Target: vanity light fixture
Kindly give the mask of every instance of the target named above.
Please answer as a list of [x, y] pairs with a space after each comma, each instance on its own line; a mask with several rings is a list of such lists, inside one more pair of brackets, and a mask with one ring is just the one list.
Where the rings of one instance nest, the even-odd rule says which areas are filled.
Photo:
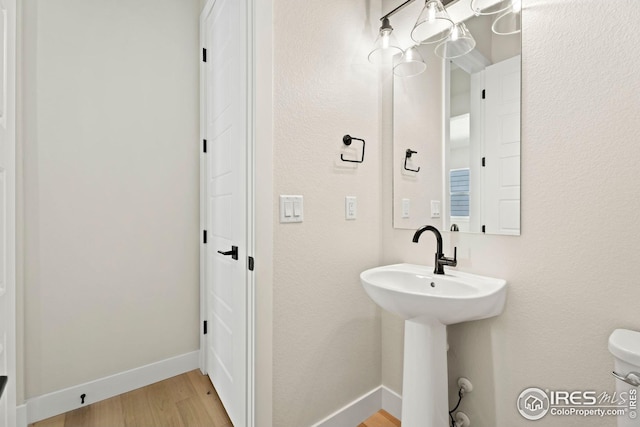
[[[444, 2], [439, 0], [426, 0], [425, 5], [416, 22], [412, 31], [411, 36], [416, 43], [433, 43], [442, 40], [447, 37], [453, 26], [453, 23], [443, 5], [455, 0], [444, 0]], [[394, 14], [416, 0], [407, 0], [379, 19], [383, 22], [372, 50], [368, 56], [369, 62], [379, 65], [383, 65], [390, 64], [395, 56], [404, 54], [395, 37], [392, 33], [393, 29], [390, 24], [389, 18]]]
[[[397, 72], [403, 75], [415, 75], [425, 70], [426, 66], [421, 56], [414, 47], [408, 48], [406, 52], [401, 49], [394, 35], [389, 19], [392, 15], [416, 0], [406, 0], [387, 14], [381, 17], [382, 25], [372, 50], [367, 57], [372, 64], [383, 65], [391, 64], [398, 54], [401, 58], [407, 52], [412, 56], [408, 59], [400, 60], [396, 66]], [[424, 6], [412, 31], [411, 36], [417, 44], [426, 43], [433, 43], [445, 39], [451, 31], [453, 22], [443, 6], [455, 0], [426, 0]], [[418, 68], [420, 72], [415, 73]]]
[[446, 39], [436, 46], [435, 51], [436, 55], [442, 58], [447, 59], [457, 58], [466, 54], [473, 50], [476, 45], [476, 42], [473, 36], [464, 23], [465, 22], [456, 23], [450, 35]]
[[418, 75], [426, 70], [427, 66], [416, 46], [412, 46], [404, 51], [404, 55], [394, 67], [393, 74], [399, 77], [408, 77]]
[[507, 35], [516, 34], [521, 31], [521, 0], [513, 0], [512, 7], [495, 19], [492, 25], [492, 32], [498, 35]]
[[[417, 44], [403, 51], [397, 42], [388, 18], [416, 0], [407, 0], [380, 18], [382, 25], [373, 48], [368, 57], [370, 62], [380, 65], [387, 65], [395, 61], [394, 74], [401, 77], [407, 77], [419, 74], [426, 69], [426, 64], [417, 49], [417, 45], [438, 43], [434, 50], [437, 55], [445, 59], [451, 59], [465, 55], [475, 48], [476, 42], [473, 36], [463, 22], [454, 23], [444, 7], [455, 0], [425, 0], [425, 4], [411, 32], [411, 38]], [[521, 0], [470, 0], [470, 6], [476, 15], [489, 15], [500, 14], [493, 23], [492, 30], [496, 35], [508, 35], [520, 32], [520, 20]]]
[[475, 13], [476, 16], [485, 15], [492, 15], [502, 13], [507, 11], [513, 7], [513, 3], [520, 0], [506, 0], [502, 1], [490, 0], [471, 0], [470, 3], [471, 10]]
[[522, 5], [522, 0], [506, 0], [496, 3], [496, 0], [471, 0], [470, 7], [476, 15], [491, 15], [500, 14], [494, 21], [492, 25], [492, 32], [498, 35], [509, 35], [521, 32], [520, 14]]
[[418, 44], [427, 44], [440, 42], [448, 37], [453, 28], [454, 24], [444, 6], [440, 0], [427, 0], [411, 32], [411, 39]]
[[369, 61], [374, 64], [379, 65], [391, 64], [394, 56], [399, 54], [402, 55], [403, 51], [398, 45], [398, 43], [393, 33], [393, 27], [391, 27], [389, 19], [385, 16], [382, 20], [382, 26], [380, 27], [379, 34], [375, 42], [372, 50], [368, 56]]

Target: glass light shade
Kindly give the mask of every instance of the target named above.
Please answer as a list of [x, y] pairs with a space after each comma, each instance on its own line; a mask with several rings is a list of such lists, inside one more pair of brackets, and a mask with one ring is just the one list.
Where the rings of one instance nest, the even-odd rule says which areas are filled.
[[390, 27], [385, 27], [384, 23], [375, 42], [372, 50], [368, 56], [368, 60], [372, 63], [378, 65], [383, 65], [392, 64], [394, 56], [399, 54], [402, 55], [403, 51], [399, 46], [395, 36], [393, 34], [393, 29]]
[[402, 77], [409, 77], [417, 75], [425, 71], [427, 66], [419, 52], [416, 46], [412, 46], [405, 51], [403, 56], [399, 62], [395, 66], [393, 71], [395, 76]]
[[448, 38], [436, 46], [435, 53], [440, 57], [446, 59], [456, 58], [464, 55], [470, 52], [476, 46], [476, 42], [473, 36], [463, 22], [461, 22], [457, 24], [456, 23]]
[[425, 44], [436, 43], [441, 41], [448, 37], [454, 24], [440, 0], [428, 0], [421, 12], [411, 33], [412, 40], [418, 44]]
[[520, 33], [521, 29], [521, 14], [519, 13], [519, 9], [515, 8], [506, 12], [496, 18], [492, 25], [492, 30], [495, 34], [500, 35], [508, 35]]
[[504, 0], [500, 1], [494, 0], [471, 0], [470, 5], [471, 8], [476, 15], [491, 15], [501, 13], [506, 11], [512, 8], [515, 2], [520, 2], [520, 0]]

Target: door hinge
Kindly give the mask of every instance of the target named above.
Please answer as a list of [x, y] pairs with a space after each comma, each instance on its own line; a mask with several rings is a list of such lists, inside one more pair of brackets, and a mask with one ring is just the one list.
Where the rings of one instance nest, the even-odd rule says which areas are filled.
[[202, 50], [202, 58], [203, 62], [207, 62], [207, 50], [208, 49], [204, 48]]
[[248, 257], [248, 261], [247, 266], [248, 264], [248, 270], [252, 271], [254, 270], [255, 262], [253, 257], [249, 256]]
[[207, 140], [205, 139], [203, 139], [203, 152], [206, 153], [207, 153]]
[[482, 225], [482, 233], [486, 233], [486, 226], [484, 225]]
[[206, 244], [207, 242], [207, 230], [203, 230], [203, 243]]
[[481, 162], [482, 166], [482, 167], [486, 167], [486, 159], [487, 158], [483, 157]]
[[207, 334], [208, 328], [207, 330], [208, 324], [207, 320], [204, 320], [203, 323], [203, 334]]
[[482, 99], [485, 99], [486, 97], [486, 91], [484, 88], [482, 91]]

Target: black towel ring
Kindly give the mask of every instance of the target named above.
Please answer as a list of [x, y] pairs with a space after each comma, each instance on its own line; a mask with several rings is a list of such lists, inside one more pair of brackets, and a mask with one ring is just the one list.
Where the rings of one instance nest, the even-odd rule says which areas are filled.
[[340, 155], [342, 161], [346, 162], [359, 163], [363, 163], [364, 159], [365, 149], [365, 142], [363, 139], [352, 137], [349, 135], [344, 135], [343, 137], [343, 141], [344, 145], [348, 146], [352, 144], [352, 140], [357, 140], [362, 141], [363, 144], [362, 149], [362, 156], [360, 160], [353, 160], [345, 159], [343, 154]]
[[407, 148], [404, 161], [404, 169], [408, 171], [417, 172], [421, 171], [419, 166], [417, 169], [411, 169], [407, 167], [407, 160], [412, 157], [413, 154], [417, 154], [417, 151], [412, 150]]

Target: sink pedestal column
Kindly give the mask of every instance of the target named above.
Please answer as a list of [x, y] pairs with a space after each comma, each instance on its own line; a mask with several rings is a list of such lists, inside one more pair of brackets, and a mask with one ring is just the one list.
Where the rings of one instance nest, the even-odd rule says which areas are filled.
[[446, 326], [432, 319], [414, 319], [405, 321], [404, 360], [403, 377], [402, 410], [402, 427], [449, 427], [448, 406], [448, 383], [446, 345]]

